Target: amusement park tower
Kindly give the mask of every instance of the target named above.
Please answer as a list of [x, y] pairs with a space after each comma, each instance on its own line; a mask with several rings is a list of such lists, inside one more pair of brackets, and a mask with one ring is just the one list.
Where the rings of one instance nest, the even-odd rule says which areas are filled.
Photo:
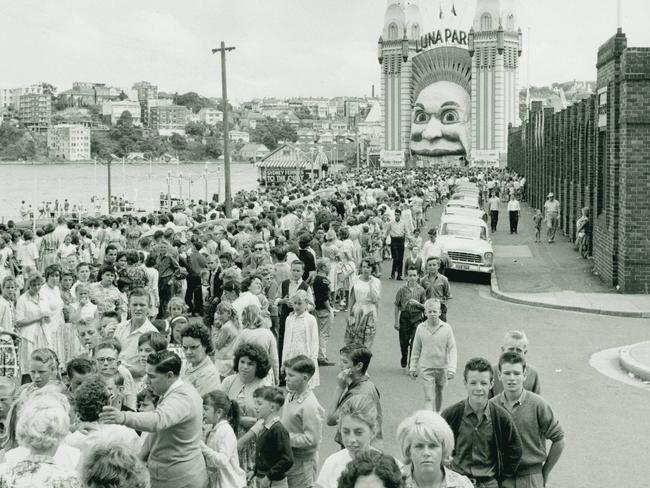
[[472, 60], [472, 150], [477, 151], [497, 151], [504, 156], [507, 150], [508, 124], [519, 125], [519, 106], [518, 77], [519, 61], [522, 51], [522, 34], [516, 23], [515, 0], [478, 0], [473, 24], [469, 36], [470, 41], [468, 46]]
[[416, 41], [422, 33], [422, 20], [420, 10], [415, 0], [389, 0], [385, 16], [383, 30], [378, 42], [378, 57], [381, 68], [381, 105], [384, 123], [384, 130], [383, 149], [387, 151], [402, 151], [408, 147], [410, 134], [412, 67], [412, 60], [416, 52]]

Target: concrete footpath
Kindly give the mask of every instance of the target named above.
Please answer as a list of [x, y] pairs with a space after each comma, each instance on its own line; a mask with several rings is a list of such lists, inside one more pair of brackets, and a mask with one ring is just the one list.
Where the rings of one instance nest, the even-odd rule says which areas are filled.
[[[634, 318], [650, 318], [650, 295], [624, 295], [605, 284], [593, 270], [592, 259], [583, 259], [574, 249], [567, 237], [558, 232], [554, 243], [547, 243], [545, 225], [542, 226], [542, 242], [536, 243], [533, 219], [534, 211], [523, 203], [517, 234], [510, 234], [507, 209], [504, 203], [501, 208], [497, 231], [491, 235], [495, 256], [495, 269], [491, 281], [491, 294], [498, 299], [519, 304], [578, 312]], [[650, 341], [621, 348], [619, 359], [620, 364], [628, 372], [645, 381], [650, 381]]]

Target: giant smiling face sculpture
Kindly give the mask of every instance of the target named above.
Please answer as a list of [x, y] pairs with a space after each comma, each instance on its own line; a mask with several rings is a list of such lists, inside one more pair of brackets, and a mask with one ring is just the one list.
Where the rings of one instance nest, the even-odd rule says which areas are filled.
[[469, 149], [470, 123], [470, 97], [466, 90], [457, 84], [445, 81], [438, 81], [428, 86], [422, 90], [416, 99], [412, 113], [411, 136], [410, 148], [412, 153], [425, 156], [467, 156]]

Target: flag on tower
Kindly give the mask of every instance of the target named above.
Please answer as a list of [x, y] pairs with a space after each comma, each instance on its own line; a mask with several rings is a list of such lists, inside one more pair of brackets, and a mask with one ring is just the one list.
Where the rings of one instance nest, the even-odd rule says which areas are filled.
[[457, 16], [457, 13], [455, 7], [455, 3], [452, 3], [452, 12], [454, 16]]

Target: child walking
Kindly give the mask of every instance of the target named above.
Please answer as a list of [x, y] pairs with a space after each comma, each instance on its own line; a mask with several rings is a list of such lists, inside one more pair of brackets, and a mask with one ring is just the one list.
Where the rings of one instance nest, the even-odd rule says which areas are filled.
[[284, 403], [284, 394], [278, 387], [265, 386], [257, 389], [253, 392], [257, 417], [263, 422], [256, 444], [255, 469], [254, 473], [257, 478], [257, 488], [288, 488], [287, 479], [287, 473], [293, 465], [293, 455], [291, 450], [289, 433], [280, 421], [280, 416], [279, 412]]
[[435, 402], [435, 411], [440, 413], [443, 397], [443, 391], [448, 381], [454, 378], [457, 366], [457, 355], [456, 344], [453, 332], [449, 324], [440, 320], [440, 301], [436, 299], [428, 299], [424, 305], [426, 320], [417, 327], [412, 349], [410, 364], [410, 376], [415, 380], [419, 375], [423, 382], [425, 401], [426, 408], [432, 409], [432, 398]]
[[239, 425], [240, 410], [236, 401], [232, 400], [223, 391], [217, 390], [203, 395], [203, 409], [204, 421], [209, 427], [205, 436], [205, 442], [201, 442], [201, 449], [204, 456], [209, 477], [209, 488], [243, 488], [246, 484], [246, 474], [240, 466], [237, 448], [237, 439], [235, 433]]
[[287, 473], [288, 488], [301, 488], [314, 486], [318, 464], [318, 450], [322, 437], [322, 430], [324, 419], [324, 410], [308, 385], [316, 370], [314, 361], [305, 355], [299, 355], [284, 361], [284, 368], [286, 376], [287, 396], [282, 410], [281, 421], [288, 431], [294, 460], [294, 464]]
[[[317, 365], [319, 348], [318, 334], [318, 325], [315, 317], [307, 312], [308, 302], [308, 296], [305, 291], [300, 290], [292, 297], [293, 307], [293, 311], [286, 320], [283, 349], [283, 360], [285, 361], [300, 355], [305, 355]], [[318, 368], [316, 365], [315, 372], [311, 377], [309, 386], [313, 389], [319, 386], [319, 375]]]
[[543, 220], [543, 216], [541, 210], [537, 208], [535, 215], [533, 216], [533, 220], [535, 227], [535, 242], [541, 242], [541, 229]]

